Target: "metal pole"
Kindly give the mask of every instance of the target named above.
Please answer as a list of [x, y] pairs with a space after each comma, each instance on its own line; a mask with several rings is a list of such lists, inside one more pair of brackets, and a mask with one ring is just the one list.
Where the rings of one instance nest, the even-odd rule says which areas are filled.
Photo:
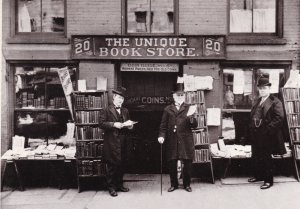
[[160, 169], [161, 173], [161, 196], [162, 194], [162, 144], [160, 144], [161, 146], [160, 145], [161, 151], [161, 161], [160, 159], [161, 163]]

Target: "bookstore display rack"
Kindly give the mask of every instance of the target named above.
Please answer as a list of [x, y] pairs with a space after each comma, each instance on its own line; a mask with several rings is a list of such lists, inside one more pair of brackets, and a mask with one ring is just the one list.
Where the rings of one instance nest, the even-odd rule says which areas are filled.
[[103, 162], [102, 156], [103, 150], [103, 130], [99, 128], [99, 117], [103, 108], [107, 107], [108, 102], [107, 93], [106, 91], [84, 92], [80, 92], [76, 91], [78, 92], [73, 92], [72, 96], [75, 116], [74, 117], [75, 121], [76, 133], [75, 132], [76, 140], [76, 150], [77, 168], [78, 190], [79, 193], [82, 189], [82, 178], [100, 177], [104, 177], [106, 170], [106, 166]]
[[208, 128], [206, 122], [206, 111], [205, 100], [204, 91], [199, 90], [197, 91], [190, 91], [186, 92], [185, 97], [185, 101], [187, 104], [196, 105], [197, 109], [196, 113], [194, 113], [194, 117], [196, 117], [198, 124], [197, 128], [193, 129], [193, 134], [195, 149], [195, 158], [193, 161], [194, 164], [206, 164], [210, 166], [210, 171], [211, 175], [212, 183], [214, 183], [214, 177], [212, 161], [210, 150], [209, 136], [208, 132]]
[[298, 162], [299, 164], [300, 160], [300, 88], [282, 88], [281, 91], [283, 96], [284, 104], [289, 133], [290, 139], [290, 144], [292, 152], [293, 161], [294, 161], [296, 177], [299, 182], [299, 173], [297, 163]]
[[[16, 66], [14, 75], [15, 79], [14, 86], [15, 97], [14, 102], [14, 129], [13, 134], [15, 135], [24, 136], [26, 139], [25, 146], [31, 146], [31, 143], [35, 143], [48, 144], [50, 140], [54, 141], [62, 136], [66, 134], [68, 121], [71, 120], [71, 116], [59, 77], [57, 71], [57, 67], [25, 66], [24, 67]], [[75, 89], [76, 73], [76, 67], [68, 66], [68, 70], [70, 75], [73, 86]]]

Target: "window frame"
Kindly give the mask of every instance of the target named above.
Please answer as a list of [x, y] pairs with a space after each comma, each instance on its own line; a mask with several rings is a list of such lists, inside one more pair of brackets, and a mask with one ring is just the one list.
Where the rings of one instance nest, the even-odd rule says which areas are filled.
[[[222, 86], [221, 88], [222, 98], [224, 97], [224, 69], [229, 68], [243, 69], [250, 68], [254, 70], [255, 72], [259, 69], [284, 69], [284, 73], [283, 73], [285, 81], [286, 82], [289, 76], [289, 73], [291, 69], [292, 63], [287, 61], [286, 62], [282, 62], [276, 63], [269, 61], [271, 62], [256, 62], [252, 63], [248, 62], [232, 62], [222, 63], [221, 66], [221, 76]], [[224, 99], [222, 99], [221, 105], [221, 111], [224, 112], [250, 112], [251, 108], [240, 109], [236, 108], [237, 109], [225, 108], [224, 105]], [[256, 94], [255, 90], [253, 93], [252, 91], [252, 95]]]
[[287, 42], [283, 37], [283, 22], [284, 1], [282, 0], [276, 0], [276, 29], [275, 33], [234, 33], [230, 32], [230, 1], [232, 0], [227, 0], [228, 9], [227, 22], [228, 37], [227, 44], [232, 45], [230, 44], [243, 45], [245, 44], [250, 45], [282, 45], [287, 43]]
[[127, 4], [128, 0], [123, 0], [125, 1], [121, 1], [122, 15], [121, 14], [122, 18], [121, 30], [122, 34], [132, 36], [130, 35], [135, 36], [139, 35], [144, 36], [163, 36], [174, 35], [178, 35], [179, 27], [179, 5], [179, 0], [173, 0], [174, 8], [174, 16], [173, 14], [174, 21], [173, 25], [174, 29], [173, 33], [135, 33], [131, 33], [127, 32], [128, 27], [127, 20]]
[[19, 0], [14, 0], [10, 1], [10, 12], [11, 16], [10, 21], [10, 37], [5, 41], [8, 43], [25, 43], [29, 44], [44, 43], [68, 44], [70, 43], [70, 41], [67, 37], [67, 0], [64, 0], [64, 32], [18, 32], [17, 29], [18, 24], [17, 15], [17, 5], [18, 7], [17, 1]]

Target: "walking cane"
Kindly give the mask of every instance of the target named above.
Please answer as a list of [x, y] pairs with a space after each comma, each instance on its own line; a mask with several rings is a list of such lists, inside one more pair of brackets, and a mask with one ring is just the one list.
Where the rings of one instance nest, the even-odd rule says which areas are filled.
[[162, 194], [162, 144], [160, 144], [161, 152], [161, 156], [160, 163], [161, 161], [160, 166], [161, 180], [161, 196]]

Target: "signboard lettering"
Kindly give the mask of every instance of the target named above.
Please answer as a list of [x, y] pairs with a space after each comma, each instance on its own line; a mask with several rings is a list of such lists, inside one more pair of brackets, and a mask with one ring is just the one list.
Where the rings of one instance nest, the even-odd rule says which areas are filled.
[[169, 37], [133, 37], [111, 36], [72, 36], [72, 57], [75, 59], [225, 59], [225, 36], [191, 36]]
[[122, 63], [121, 66], [121, 71], [134, 71], [153, 72], [179, 72], [179, 65], [174, 63], [167, 63], [169, 64], [163, 63]]

